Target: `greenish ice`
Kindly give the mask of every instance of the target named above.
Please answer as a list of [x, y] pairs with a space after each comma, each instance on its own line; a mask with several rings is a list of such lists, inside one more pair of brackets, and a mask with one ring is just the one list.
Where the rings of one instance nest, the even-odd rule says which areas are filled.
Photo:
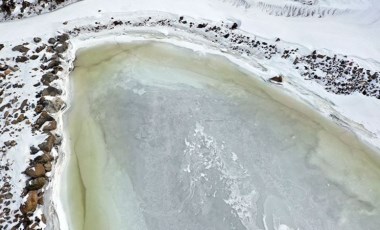
[[77, 54], [74, 70], [70, 77], [71, 87], [70, 108], [65, 115], [69, 151], [60, 181], [62, 190], [60, 198], [69, 229], [76, 230], [146, 230], [222, 230], [243, 229], [284, 230], [289, 229], [312, 230], [378, 230], [380, 225], [380, 172], [379, 153], [363, 144], [346, 128], [341, 127], [318, 114], [311, 108], [286, 94], [277, 86], [263, 81], [221, 56], [206, 54], [164, 43], [147, 41], [122, 44], [107, 44], [80, 50]]

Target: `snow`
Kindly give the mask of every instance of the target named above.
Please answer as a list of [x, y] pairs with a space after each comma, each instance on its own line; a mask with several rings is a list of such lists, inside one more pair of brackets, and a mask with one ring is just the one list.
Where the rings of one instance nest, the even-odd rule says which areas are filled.
[[[0, 30], [2, 33], [0, 37], [0, 41], [7, 41], [23, 37], [31, 37], [36, 35], [51, 34], [55, 32], [57, 28], [64, 21], [68, 21], [79, 18], [87, 18], [91, 17], [98, 18], [107, 13], [133, 12], [142, 11], [156, 11], [169, 12], [180, 15], [187, 15], [200, 18], [206, 18], [215, 21], [225, 20], [229, 18], [238, 18], [242, 23], [242, 29], [250, 33], [267, 38], [272, 38], [274, 39], [278, 37], [291, 43], [301, 44], [307, 47], [311, 50], [316, 49], [326, 49], [335, 51], [336, 53], [345, 54], [352, 56], [357, 56], [363, 59], [369, 59], [380, 60], [380, 45], [377, 41], [380, 31], [380, 19], [378, 14], [373, 14], [371, 18], [368, 18], [368, 11], [359, 11], [362, 12], [353, 19], [349, 14], [338, 17], [314, 18], [303, 18], [281, 17], [269, 16], [252, 8], [246, 9], [232, 6], [227, 2], [212, 0], [174, 1], [170, 0], [158, 1], [143, 0], [139, 1], [135, 1], [113, 0], [111, 5], [108, 1], [98, 0], [89, 0], [76, 3], [54, 12], [22, 20], [0, 24]], [[377, 0], [366, 3], [371, 5], [365, 8], [378, 13], [380, 8], [380, 4]], [[11, 28], [18, 28], [16, 34]], [[39, 30], [36, 31], [34, 25], [38, 25]], [[359, 5], [358, 1], [350, 1]]]
[[[337, 1], [324, 0], [316, 1], [320, 7], [330, 7], [349, 11], [338, 15], [319, 18], [313, 17], [276, 17], [254, 7], [245, 8], [234, 4], [235, 1], [201, 0], [186, 1], [182, 0], [170, 0], [154, 1], [146, 0], [136, 1], [114, 0], [110, 1], [98, 0], [88, 0], [76, 3], [47, 14], [20, 20], [0, 23], [0, 43], [16, 45], [33, 37], [40, 36], [46, 39], [56, 34], [57, 30], [61, 32], [77, 23], [87, 24], [96, 20], [105, 21], [111, 17], [126, 16], [135, 18], [139, 15], [165, 15], [165, 11], [177, 15], [187, 15], [197, 19], [205, 19], [217, 22], [229, 20], [236, 20], [242, 23], [240, 29], [250, 34], [270, 40], [280, 39], [286, 44], [310, 51], [315, 49], [345, 55], [374, 70], [380, 70], [380, 44], [378, 40], [380, 33], [380, 2], [375, 0], [358, 1], [352, 0], [347, 1], [343, 0]], [[378, 99], [367, 97], [357, 93], [350, 95], [336, 95], [326, 92], [322, 86], [312, 81], [306, 81], [290, 70], [287, 65], [277, 60], [266, 61], [254, 58], [248, 65], [246, 59], [238, 59], [228, 54], [224, 48], [216, 51], [206, 42], [201, 46], [195, 46], [172, 38], [167, 41], [202, 52], [218, 53], [225, 56], [264, 79], [279, 73], [286, 75], [285, 82], [278, 89], [309, 105], [327, 117], [333, 117], [337, 123], [344, 126], [353, 131], [364, 141], [372, 144], [374, 148], [380, 149], [380, 103]], [[27, 167], [29, 146], [39, 142], [45, 138], [44, 136], [32, 136], [29, 129], [25, 129], [19, 133], [19, 141], [17, 146], [9, 151], [8, 155], [16, 156], [9, 159], [14, 162], [12, 167], [13, 185], [20, 194], [25, 178], [21, 173]], [[103, 39], [92, 39], [99, 35], [95, 34], [83, 35], [72, 42], [73, 47], [71, 61], [79, 48], [89, 46], [106, 41], [114, 41], [127, 42], [134, 39], [127, 36], [117, 38], [124, 33], [110, 33], [106, 32], [101, 35]], [[18, 72], [27, 86], [16, 94], [28, 99], [34, 90], [32, 85], [38, 82], [39, 75], [34, 79], [29, 77], [27, 66], [22, 65], [22, 69]], [[145, 33], [158, 33], [167, 36], [174, 33], [170, 28], [145, 28]], [[286, 4], [299, 4], [292, 1], [276, 1], [262, 0], [261, 2], [282, 6]], [[258, 70], [257, 65], [273, 66], [267, 72]], [[5, 47], [0, 53], [0, 57], [11, 55], [11, 51]], [[184, 36], [184, 40], [191, 40], [191, 34], [178, 32], [174, 34]], [[56, 83], [64, 89], [68, 89], [67, 79]], [[142, 96], [146, 93], [144, 89], [136, 89], [135, 93]], [[1, 135], [0, 140], [3, 142], [9, 139], [7, 135]], [[286, 225], [280, 224], [278, 229], [289, 229]], [[17, 209], [20, 203], [16, 201], [13, 208]], [[246, 1], [252, 5], [259, 1]], [[68, 21], [68, 26], [61, 25], [64, 21]], [[36, 63], [32, 62], [28, 66], [33, 66]], [[233, 154], [233, 159], [238, 160]], [[60, 118], [61, 114], [56, 115]], [[18, 81], [14, 80], [12, 84]]]

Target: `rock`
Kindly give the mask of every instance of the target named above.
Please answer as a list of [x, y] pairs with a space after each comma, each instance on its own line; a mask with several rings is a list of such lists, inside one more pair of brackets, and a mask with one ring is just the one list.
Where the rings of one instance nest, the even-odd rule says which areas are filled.
[[48, 43], [51, 44], [55, 44], [56, 43], [56, 39], [54, 38], [49, 38]]
[[16, 64], [15, 66], [11, 67], [13, 66], [9, 66], [9, 70], [10, 69], [14, 72], [15, 72], [19, 70], [19, 68]]
[[61, 71], [63, 71], [63, 68], [61, 66], [57, 66], [53, 68], [51, 72], [54, 74], [57, 74]]
[[48, 153], [44, 153], [44, 154], [39, 156], [34, 159], [35, 164], [36, 163], [40, 163], [45, 164], [50, 162], [54, 160], [53, 156]]
[[25, 62], [29, 59], [25, 56], [20, 56], [16, 57], [16, 62]]
[[13, 195], [12, 193], [8, 193], [4, 195], [4, 199], [10, 199], [14, 196]]
[[18, 45], [14, 47], [13, 46], [12, 51], [17, 51], [23, 53], [25, 53], [29, 51], [29, 48], [26, 47], [22, 45]]
[[39, 53], [43, 50], [45, 49], [46, 45], [42, 45], [42, 46], [37, 47], [35, 51], [38, 53]]
[[52, 46], [48, 46], [47, 45], [46, 52], [53, 53], [54, 51], [54, 47]]
[[280, 76], [276, 76], [269, 79], [269, 80], [273, 82], [282, 83], [283, 81], [283, 79], [281, 75]]
[[50, 121], [47, 125], [43, 127], [43, 131], [46, 132], [48, 132], [56, 129], [57, 127], [57, 123], [54, 119], [53, 121]]
[[60, 43], [67, 42], [65, 41], [69, 40], [69, 35], [66, 33], [63, 34], [58, 36], [57, 35], [57, 39]]
[[33, 40], [35, 43], [39, 43], [41, 40], [42, 39], [38, 37], [34, 37]]
[[11, 69], [8, 69], [4, 71], [5, 76], [6, 75], [8, 75], [13, 71]]
[[0, 112], [4, 112], [2, 111], [7, 108], [12, 108], [12, 105], [9, 103], [6, 104], [0, 107]]
[[0, 44], [0, 52], [4, 47], [4, 45], [2, 44]]
[[0, 71], [4, 71], [8, 69], [10, 67], [7, 65], [0, 65]]
[[56, 139], [54, 145], [58, 145], [56, 146], [61, 145], [63, 139], [62, 136], [56, 135]]
[[45, 172], [46, 173], [44, 165], [39, 163], [32, 167], [28, 167], [25, 171], [25, 174], [29, 176], [29, 177], [36, 178], [40, 177], [45, 176]]
[[293, 63], [293, 65], [295, 65], [299, 63], [299, 61], [298, 57], [296, 57]]
[[51, 69], [52, 68], [60, 65], [61, 63], [59, 60], [55, 59], [51, 61], [50, 62], [47, 66], [47, 69]]
[[38, 204], [40, 205], [44, 205], [44, 200], [43, 196], [40, 196], [38, 199]]
[[39, 56], [37, 55], [33, 55], [29, 58], [32, 60], [36, 60]]
[[54, 49], [57, 53], [61, 53], [65, 52], [68, 48], [68, 43], [64, 42], [60, 44], [55, 47]]
[[21, 121], [25, 120], [25, 118], [26, 118], [24, 114], [20, 114], [16, 121], [18, 123], [23, 122]]
[[37, 178], [30, 180], [27, 184], [26, 188], [28, 191], [37, 190], [41, 189], [46, 183], [46, 179], [44, 177], [40, 177], [38, 178]]
[[30, 153], [33, 155], [39, 152], [39, 149], [34, 146], [31, 146], [30, 149]]
[[209, 24], [205, 23], [201, 23], [203, 24], [199, 24], [198, 23], [197, 28], [204, 28]]
[[56, 139], [54, 135], [50, 134], [45, 140], [44, 142], [38, 145], [39, 149], [46, 152], [50, 152], [52, 149], [54, 145]]
[[51, 162], [48, 162], [44, 164], [45, 170], [46, 172], [50, 172], [52, 170], [52, 166]]
[[49, 86], [42, 91], [42, 96], [53, 96], [60, 95], [62, 94], [62, 90], [56, 88], [51, 86]]
[[46, 100], [47, 104], [45, 108], [47, 112], [51, 113], [55, 113], [61, 110], [61, 109], [64, 105], [65, 104], [63, 100], [61, 98], [57, 97], [50, 101], [48, 100]]
[[231, 27], [231, 30], [233, 30], [237, 29], [239, 25], [235, 22], [234, 22]]
[[18, 144], [17, 143], [15, 140], [10, 140], [12, 141], [6, 141], [5, 140], [4, 145], [8, 147], [12, 147]]
[[27, 199], [25, 203], [21, 205], [21, 211], [23, 214], [32, 213], [36, 210], [38, 202], [38, 196], [37, 191], [29, 191], [27, 195]]
[[120, 21], [114, 21], [113, 24], [114, 26], [123, 25], [123, 22], [119, 20]]
[[39, 113], [41, 113], [44, 108], [42, 105], [37, 105], [34, 111], [38, 114]]
[[41, 81], [44, 85], [48, 85], [53, 81], [59, 78], [58, 77], [58, 76], [54, 74], [49, 72], [49, 73], [44, 74], [41, 79]]
[[42, 127], [42, 126], [45, 122], [54, 120], [54, 118], [49, 115], [46, 111], [45, 111], [41, 112], [41, 113], [39, 117], [36, 121], [34, 126], [35, 128], [39, 128]]
[[23, 101], [20, 106], [19, 108], [21, 111], [25, 109], [23, 108], [27, 105], [28, 99], [27, 99], [23, 100]]

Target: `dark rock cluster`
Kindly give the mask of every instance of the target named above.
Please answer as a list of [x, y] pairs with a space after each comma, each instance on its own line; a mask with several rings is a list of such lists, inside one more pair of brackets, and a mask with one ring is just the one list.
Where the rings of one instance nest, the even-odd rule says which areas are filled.
[[[21, 1], [13, 0], [0, 0], [0, 21], [5, 20], [10, 20], [19, 19], [30, 16], [34, 15], [38, 15], [43, 13], [53, 11], [61, 7], [66, 5], [78, 1], [76, 0], [39, 0], [33, 1], [19, 0]], [[20, 8], [20, 12], [16, 14], [14, 12], [16, 8]]]
[[315, 80], [319, 83], [325, 86], [325, 89], [336, 94], [350, 94], [354, 92], [358, 92], [364, 95], [375, 97], [380, 100], [380, 89], [379, 85], [380, 81], [380, 72], [364, 68], [346, 57], [338, 57], [337, 55], [331, 56], [319, 53], [315, 50], [310, 54], [305, 56], [297, 57], [294, 59], [293, 63], [302, 75], [307, 79]]

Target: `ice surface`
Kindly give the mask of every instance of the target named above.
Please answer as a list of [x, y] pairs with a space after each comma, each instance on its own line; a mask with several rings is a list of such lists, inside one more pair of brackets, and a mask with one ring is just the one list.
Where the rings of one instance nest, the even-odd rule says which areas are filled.
[[71, 229], [282, 229], [377, 229], [380, 223], [380, 167], [370, 156], [370, 150], [361, 145], [351, 134], [313, 113], [306, 107], [286, 97], [264, 83], [256, 80], [222, 58], [198, 54], [186, 49], [158, 43], [138, 43], [126, 45], [98, 47], [81, 52], [78, 56], [73, 77], [73, 102], [68, 118], [70, 126], [71, 155], [62, 186], [68, 188], [63, 198]]

